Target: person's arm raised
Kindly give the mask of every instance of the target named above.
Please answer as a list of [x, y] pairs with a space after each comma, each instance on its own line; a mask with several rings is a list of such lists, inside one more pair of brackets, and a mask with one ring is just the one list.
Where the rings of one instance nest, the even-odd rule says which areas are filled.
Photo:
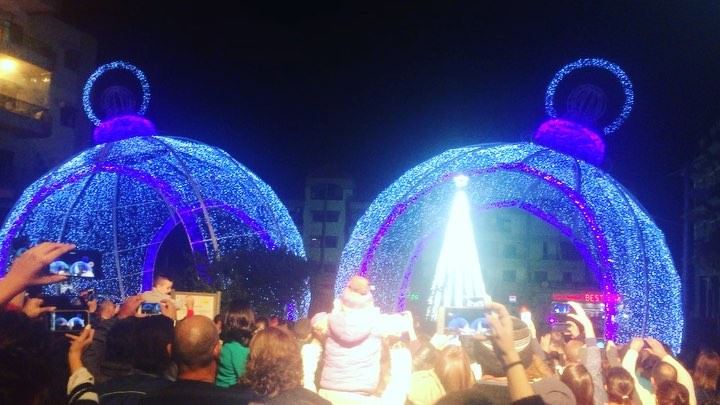
[[0, 280], [0, 306], [4, 306], [9, 301], [18, 294], [31, 286], [51, 284], [65, 280], [68, 276], [60, 275], [42, 275], [43, 270], [58, 257], [74, 249], [75, 245], [62, 243], [44, 242], [30, 249], [14, 260], [12, 265], [6, 276]]
[[507, 374], [508, 386], [510, 398], [513, 402], [518, 401], [534, 396], [535, 394], [530, 385], [519, 355], [514, 347], [513, 328], [513, 322], [511, 317], [506, 308], [502, 304], [491, 302], [486, 304], [486, 309], [488, 313], [486, 317], [493, 335], [489, 336], [496, 353]]
[[696, 405], [697, 401], [695, 395], [694, 385], [692, 377], [682, 364], [681, 364], [669, 353], [667, 351], [661, 342], [651, 337], [646, 337], [645, 341], [649, 347], [649, 351], [663, 361], [673, 366], [676, 370], [678, 383], [682, 384], [688, 390], [689, 396], [689, 405]]
[[88, 325], [79, 335], [65, 334], [71, 341], [68, 353], [68, 361], [70, 372], [67, 389], [68, 397], [68, 404], [73, 405], [99, 404], [99, 398], [94, 389], [94, 377], [84, 366], [81, 359], [83, 352], [92, 344], [95, 331]]

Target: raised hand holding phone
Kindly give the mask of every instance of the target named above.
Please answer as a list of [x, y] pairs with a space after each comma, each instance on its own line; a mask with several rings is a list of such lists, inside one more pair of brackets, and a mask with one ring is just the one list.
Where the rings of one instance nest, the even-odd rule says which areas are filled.
[[82, 354], [92, 343], [95, 331], [88, 324], [79, 335], [65, 334], [71, 341], [68, 353], [68, 362], [71, 375], [75, 373], [79, 369], [84, 367], [81, 358]]
[[594, 338], [596, 337], [593, 325], [591, 321], [580, 304], [576, 302], [570, 301], [568, 303], [575, 313], [566, 314], [567, 316], [577, 321], [583, 326], [586, 338]]
[[0, 305], [4, 305], [8, 301], [20, 292], [31, 286], [50, 284], [66, 280], [67, 277], [63, 275], [49, 275], [43, 274], [44, 269], [54, 260], [58, 257], [74, 249], [75, 245], [61, 243], [45, 242], [31, 248], [15, 259], [10, 269], [5, 277], [0, 280]]

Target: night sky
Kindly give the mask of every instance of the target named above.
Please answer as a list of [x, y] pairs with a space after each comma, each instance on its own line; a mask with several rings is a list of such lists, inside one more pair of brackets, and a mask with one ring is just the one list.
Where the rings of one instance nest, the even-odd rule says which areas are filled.
[[665, 232], [679, 266], [682, 223], [682, 179], [677, 174], [697, 151], [697, 139], [720, 119], [720, 5], [717, 1], [663, 2], [551, 2], [553, 6], [519, 2], [492, 6], [476, 2], [424, 5], [407, 2], [388, 4], [361, 2], [323, 6], [302, 2], [228, 6], [228, 2], [63, 1], [58, 17], [99, 39], [98, 64], [121, 58], [142, 68], [150, 79], [153, 94], [148, 114], [162, 134], [193, 138], [223, 148], [272, 186], [282, 199], [301, 199], [306, 174], [330, 164], [355, 178], [359, 199], [370, 201], [409, 168], [450, 148], [486, 142], [527, 141], [544, 117], [544, 91], [558, 68], [581, 57], [602, 57], [617, 63], [628, 73], [635, 87], [635, 106], [627, 123], [607, 140], [608, 158], [604, 167], [636, 196]]

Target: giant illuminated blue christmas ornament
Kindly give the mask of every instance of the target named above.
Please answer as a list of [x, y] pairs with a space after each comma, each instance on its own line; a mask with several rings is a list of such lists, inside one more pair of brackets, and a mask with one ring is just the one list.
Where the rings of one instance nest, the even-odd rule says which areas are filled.
[[[478, 294], [472, 275], [460, 273], [462, 268], [474, 268], [485, 274], [499, 269], [480, 269], [470, 254], [465, 267], [452, 261], [471, 248], [467, 243], [443, 260], [448, 240], [463, 234], [473, 236], [461, 225], [453, 225], [457, 217], [469, 219], [462, 211], [479, 212], [510, 207], [523, 210], [555, 227], [572, 242], [593, 274], [606, 300], [607, 313], [605, 329], [606, 336], [624, 342], [635, 336], [653, 336], [667, 343], [677, 352], [680, 348], [683, 328], [680, 283], [663, 234], [640, 203], [617, 181], [598, 167], [604, 155], [604, 145], [593, 124], [605, 107], [604, 96], [591, 86], [585, 86], [570, 92], [567, 113], [560, 114], [553, 108], [548, 108], [549, 120], [540, 126], [532, 142], [501, 144], [482, 144], [449, 150], [410, 169], [376, 198], [358, 222], [343, 252], [335, 288], [338, 295], [353, 274], [364, 274], [377, 287], [374, 296], [378, 305], [388, 311], [405, 309], [414, 274], [431, 240], [444, 236], [427, 305], [438, 305], [437, 295], [461, 294], [462, 299]], [[560, 79], [577, 69], [606, 69], [619, 78], [626, 98], [619, 117], [601, 131], [604, 135], [614, 131], [629, 114], [632, 103], [632, 91], [629, 79], [615, 64], [598, 59], [582, 59], [563, 68], [548, 90], [550, 101]], [[459, 203], [458, 178], [463, 179], [462, 191], [470, 203]]]
[[[155, 262], [161, 244], [174, 228], [181, 227], [187, 236], [200, 276], [208, 278], [203, 265], [234, 249], [282, 249], [301, 257], [305, 256], [302, 240], [285, 207], [267, 184], [221, 149], [185, 138], [158, 136], [152, 124], [142, 116], [149, 102], [149, 87], [142, 71], [125, 62], [114, 62], [100, 67], [90, 78], [83, 97], [88, 116], [97, 126], [93, 137], [99, 144], [80, 153], [41, 177], [24, 191], [0, 229], [0, 274], [4, 273], [16, 247], [48, 240], [76, 243], [79, 249], [102, 251], [102, 276], [96, 280], [71, 279], [70, 283], [77, 289], [92, 286], [100, 293], [120, 298], [151, 288]], [[117, 86], [110, 86], [100, 97], [107, 113], [101, 123], [90, 106], [92, 85], [102, 75], [114, 69], [131, 72], [140, 82], [143, 96], [138, 113], [132, 114], [135, 103], [128, 99], [128, 90]]]

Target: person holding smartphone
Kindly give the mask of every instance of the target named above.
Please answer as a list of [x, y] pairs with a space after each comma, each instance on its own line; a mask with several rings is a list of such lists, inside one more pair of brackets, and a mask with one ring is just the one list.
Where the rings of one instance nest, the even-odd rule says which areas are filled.
[[[487, 386], [480, 383], [469, 389], [454, 392], [439, 400], [436, 404], [477, 403], [507, 403], [508, 396], [513, 405], [538, 405], [546, 403], [541, 396], [536, 394], [528, 379], [525, 371], [524, 362], [516, 349], [518, 329], [523, 323], [518, 319], [511, 316], [504, 305], [494, 302], [485, 303], [485, 309], [487, 313], [486, 319], [490, 329], [489, 333], [478, 334], [474, 336], [483, 346], [487, 343], [492, 347], [497, 361], [505, 374], [507, 391], [505, 399], [492, 398], [486, 390]], [[561, 403], [555, 401], [547, 403]], [[496, 384], [500, 387], [505, 384]], [[530, 332], [526, 330], [528, 337]]]
[[9, 301], [29, 287], [44, 285], [60, 282], [67, 279], [67, 275], [52, 275], [42, 274], [45, 268], [58, 257], [74, 249], [76, 245], [60, 243], [44, 242], [26, 251], [20, 256], [15, 259], [7, 274], [0, 281], [0, 306], [4, 307]]
[[607, 394], [604, 388], [604, 382], [602, 374], [602, 358], [600, 349], [597, 345], [597, 340], [592, 322], [585, 312], [583, 308], [579, 303], [570, 301], [568, 304], [574, 313], [568, 313], [567, 317], [571, 320], [581, 325], [585, 337], [584, 346], [584, 352], [580, 358], [580, 362], [587, 370], [592, 380], [594, 394], [593, 399], [594, 405], [602, 405], [606, 403], [607, 399]]

